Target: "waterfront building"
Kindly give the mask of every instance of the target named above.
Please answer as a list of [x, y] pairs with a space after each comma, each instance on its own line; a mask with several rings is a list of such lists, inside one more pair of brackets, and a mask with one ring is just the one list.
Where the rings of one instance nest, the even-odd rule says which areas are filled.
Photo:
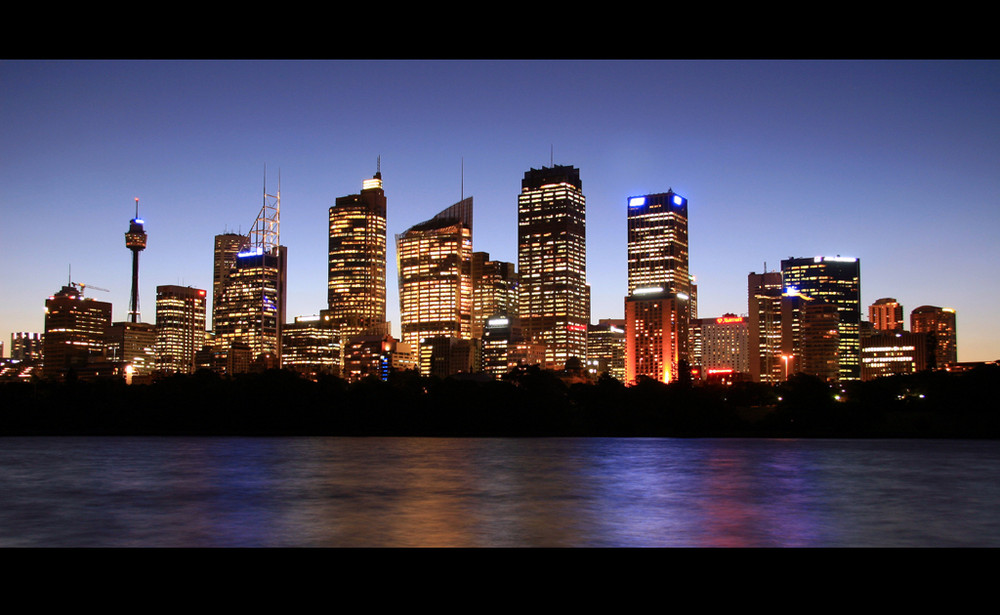
[[386, 381], [392, 372], [417, 369], [417, 359], [411, 346], [394, 338], [390, 335], [368, 334], [364, 332], [352, 337], [345, 349], [343, 377], [352, 383], [370, 376]]
[[523, 336], [546, 347], [544, 368], [562, 370], [567, 360], [573, 357], [584, 360], [586, 356], [586, 337], [590, 306], [589, 288], [586, 282], [586, 207], [579, 170], [571, 166], [555, 165], [525, 172], [518, 200], [518, 271], [520, 275], [519, 308]]
[[927, 358], [934, 351], [930, 343], [931, 338], [929, 333], [916, 333], [899, 330], [887, 330], [862, 339], [861, 358], [862, 365], [861, 380], [866, 381], [876, 378], [900, 374], [915, 373], [927, 369]]
[[386, 261], [387, 231], [386, 219], [387, 205], [380, 170], [370, 179], [364, 180], [359, 194], [338, 197], [329, 211], [328, 300], [328, 310], [331, 326], [340, 332], [344, 340], [386, 320]]
[[472, 339], [479, 339], [483, 337], [486, 320], [496, 314], [515, 316], [519, 315], [518, 304], [519, 280], [515, 263], [490, 260], [488, 252], [473, 252], [471, 264], [473, 292], [472, 325]]
[[106, 329], [111, 326], [112, 304], [84, 297], [73, 282], [45, 300], [45, 326], [43, 342], [43, 376], [61, 380], [71, 371], [78, 376], [82, 376], [89, 362], [104, 359]]
[[479, 357], [480, 352], [479, 341], [451, 336], [424, 337], [419, 344], [419, 365], [426, 366], [426, 375], [438, 378], [445, 378], [452, 375], [462, 373], [468, 374], [478, 371], [480, 362]]
[[904, 319], [903, 306], [894, 298], [882, 298], [875, 301], [869, 308], [869, 320], [876, 332], [895, 331], [902, 331], [904, 328]]
[[813, 298], [791, 288], [782, 297], [782, 357], [784, 379], [795, 373], [803, 373], [813, 375], [827, 381], [837, 381], [841, 376], [840, 364], [841, 350], [839, 335], [839, 320], [841, 312], [836, 306]]
[[747, 318], [730, 313], [717, 318], [698, 319], [701, 338], [700, 373], [703, 379], [715, 374], [729, 374], [738, 375], [749, 374], [750, 365], [749, 354], [749, 323]]
[[157, 287], [156, 312], [156, 331], [155, 352], [156, 370], [165, 373], [192, 373], [196, 370], [195, 355], [205, 345], [206, 329], [206, 290], [186, 286], [172, 285], [161, 285]]
[[282, 329], [282, 366], [313, 380], [324, 374], [340, 376], [341, 370], [341, 346], [342, 340], [340, 331], [333, 326], [333, 316], [326, 310], [322, 310], [319, 315], [305, 316], [296, 316], [293, 323], [286, 323]]
[[[444, 210], [429, 220], [416, 225], [396, 236], [402, 342], [418, 352], [422, 340], [431, 337], [450, 337], [470, 339], [472, 323], [472, 233], [473, 199], [469, 197]], [[430, 364], [422, 363], [419, 369], [424, 376], [430, 374]]]
[[942, 369], [957, 362], [957, 334], [956, 313], [954, 309], [925, 305], [912, 310], [910, 318], [911, 331], [915, 333], [927, 333], [932, 335], [932, 341], [933, 351], [929, 359], [928, 368], [933, 369]]
[[105, 334], [105, 359], [109, 362], [122, 365], [124, 374], [131, 378], [138, 377], [148, 378], [152, 375], [156, 367], [156, 324], [126, 321], [114, 323], [107, 328]]
[[835, 306], [838, 312], [838, 350], [839, 380], [860, 380], [860, 259], [839, 256], [831, 257], [818, 256], [811, 258], [789, 258], [781, 262], [783, 286], [816, 301], [820, 301]]
[[219, 234], [214, 239], [212, 313], [212, 331], [216, 331], [216, 326], [222, 306], [221, 301], [222, 292], [229, 279], [230, 274], [235, 267], [237, 255], [249, 249], [249, 236], [231, 233]]
[[687, 362], [688, 308], [688, 297], [683, 293], [668, 292], [661, 287], [639, 287], [625, 300], [626, 340], [626, 367], [625, 384], [634, 385], [642, 375], [666, 383], [679, 379], [682, 362]]
[[625, 382], [625, 331], [623, 327], [600, 323], [588, 325], [586, 368], [589, 376], [595, 380], [605, 373], [621, 382]]
[[781, 322], [783, 286], [781, 272], [765, 272], [761, 274], [751, 272], [748, 276], [748, 335], [749, 363], [751, 378], [754, 382], [776, 383], [784, 380], [784, 362], [781, 357], [782, 326]]

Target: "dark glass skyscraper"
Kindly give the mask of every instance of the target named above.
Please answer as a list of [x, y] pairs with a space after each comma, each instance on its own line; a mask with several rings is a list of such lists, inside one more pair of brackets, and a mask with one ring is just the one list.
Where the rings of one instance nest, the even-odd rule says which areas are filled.
[[860, 259], [839, 256], [831, 257], [818, 256], [810, 258], [790, 258], [781, 262], [782, 281], [787, 291], [791, 289], [810, 300], [828, 303], [836, 307], [838, 314], [838, 346], [839, 380], [860, 380]]
[[521, 192], [518, 197], [518, 267], [520, 278], [519, 307], [523, 336], [546, 345], [545, 368], [562, 369], [568, 359], [575, 357], [583, 361], [586, 357], [586, 337], [590, 316], [589, 288], [586, 282], [586, 205], [578, 168], [558, 165], [530, 170], [524, 174]]

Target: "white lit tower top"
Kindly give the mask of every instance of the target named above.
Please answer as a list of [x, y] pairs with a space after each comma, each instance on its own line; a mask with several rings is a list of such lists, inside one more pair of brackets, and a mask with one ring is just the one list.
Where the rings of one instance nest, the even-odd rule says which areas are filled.
[[138, 322], [139, 311], [138, 278], [138, 270], [139, 252], [145, 249], [147, 242], [147, 235], [143, 227], [144, 221], [138, 217], [138, 203], [139, 199], [135, 197], [135, 205], [136, 213], [134, 218], [130, 222], [129, 231], [125, 234], [126, 246], [132, 253], [132, 279], [130, 303], [129, 318], [130, 322], [134, 323]]

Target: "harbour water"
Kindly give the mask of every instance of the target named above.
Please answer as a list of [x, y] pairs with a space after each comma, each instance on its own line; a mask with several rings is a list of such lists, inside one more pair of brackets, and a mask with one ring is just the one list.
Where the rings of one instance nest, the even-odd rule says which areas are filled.
[[1000, 540], [1000, 442], [959, 440], [848, 440], [560, 438], [79, 438], [0, 438], [0, 547], [997, 547]]

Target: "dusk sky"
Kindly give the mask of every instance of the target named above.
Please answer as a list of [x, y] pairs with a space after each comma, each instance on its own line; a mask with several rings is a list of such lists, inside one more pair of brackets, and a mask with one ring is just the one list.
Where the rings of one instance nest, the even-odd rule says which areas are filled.
[[228, 231], [247, 233], [260, 210], [266, 170], [267, 192], [281, 189], [281, 243], [288, 247], [288, 320], [326, 308], [328, 212], [336, 197], [358, 193], [380, 160], [388, 206], [388, 316], [398, 336], [399, 318], [394, 235], [456, 203], [463, 195], [474, 197], [473, 248], [499, 260], [517, 262], [517, 197], [524, 171], [553, 163], [578, 167], [587, 203], [587, 277], [592, 289], [592, 320], [623, 317], [626, 288], [626, 201], [632, 195], [672, 190], [689, 199], [690, 268], [698, 283], [699, 317], [747, 313], [747, 273], [779, 269], [781, 258], [823, 255], [860, 257], [863, 319], [876, 298], [895, 297], [908, 313], [922, 304], [956, 309], [960, 362], [1000, 359], [1000, 246], [1000, 61], [628, 61], [422, 61], [36, 61], [0, 60], [1, 244], [5, 256], [0, 278], [0, 339], [8, 356], [11, 331], [43, 332], [45, 299], [71, 279], [111, 291], [87, 289], [86, 296], [114, 303], [113, 320], [127, 319], [132, 260], [123, 240], [138, 196], [149, 244], [140, 257], [141, 320], [155, 323], [155, 286], [174, 283], [211, 290], [213, 236]]

